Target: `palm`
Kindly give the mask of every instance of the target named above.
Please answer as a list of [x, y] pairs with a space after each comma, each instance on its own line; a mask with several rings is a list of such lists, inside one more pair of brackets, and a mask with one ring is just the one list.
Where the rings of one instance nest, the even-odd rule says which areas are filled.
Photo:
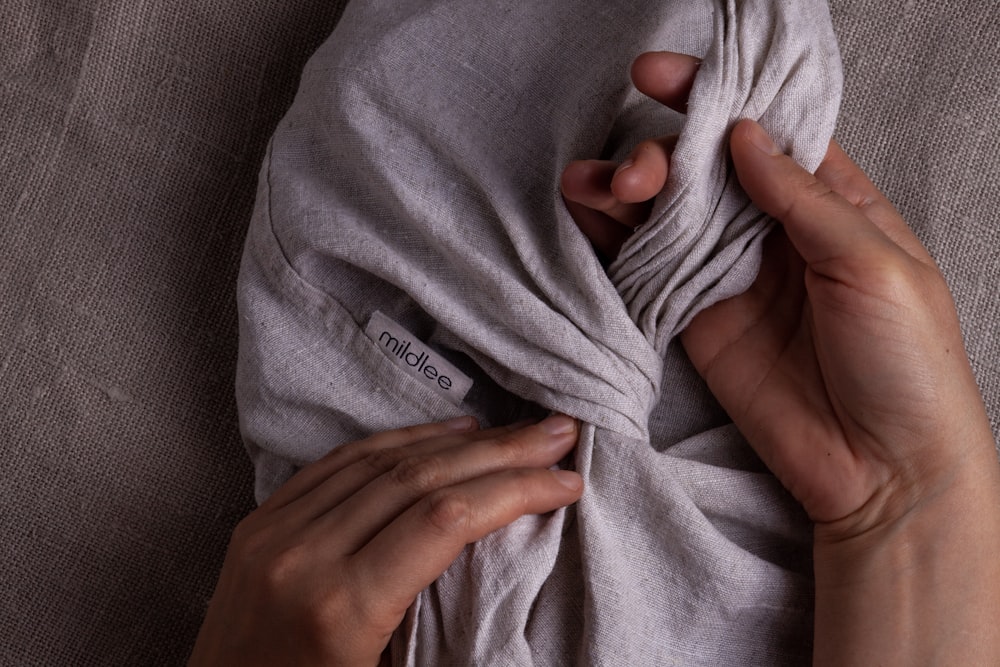
[[[868, 223], [877, 240], [870, 251], [855, 248], [853, 258], [834, 254], [807, 266], [781, 229], [767, 240], [760, 275], [749, 291], [699, 313], [681, 337], [688, 354], [748, 441], [816, 521], [827, 522], [849, 516], [890, 485], [895, 475], [908, 474], [906, 461], [920, 461], [924, 471], [949, 467], [960, 449], [977, 438], [963, 431], [977, 419], [948, 409], [953, 396], [971, 392], [971, 373], [948, 370], [962, 344], [950, 299], [933, 265], [913, 257]], [[947, 457], [934, 447], [942, 437], [951, 442]], [[952, 424], [943, 434], [935, 424]]]
[[694, 319], [681, 338], [687, 351], [730, 416], [773, 471], [804, 506], [813, 519], [823, 521], [838, 518], [860, 505], [872, 493], [866, 477], [857, 475], [857, 465], [835, 408], [837, 401], [828, 393], [828, 382], [818, 361], [811, 325], [812, 310], [804, 283], [804, 263], [780, 229], [767, 240], [760, 275], [749, 291], [705, 310]]

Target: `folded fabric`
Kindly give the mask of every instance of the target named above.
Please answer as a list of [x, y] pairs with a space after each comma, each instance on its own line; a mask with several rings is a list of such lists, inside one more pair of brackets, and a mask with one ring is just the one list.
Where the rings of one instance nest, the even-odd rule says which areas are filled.
[[[240, 277], [241, 340], [237, 386], [242, 432], [256, 467], [258, 498], [263, 499], [299, 467], [342, 443], [385, 429], [470, 413], [489, 425], [560, 410], [585, 422], [573, 464], [586, 480], [586, 492], [575, 508], [523, 519], [470, 547], [417, 602], [398, 638], [395, 656], [403, 664], [775, 664], [809, 659], [811, 604], [810, 524], [716, 406], [674, 340], [696, 312], [749, 286], [760, 262], [760, 243], [772, 224], [742, 194], [725, 154], [729, 130], [740, 117], [757, 118], [805, 168], [817, 168], [834, 128], [841, 86], [839, 58], [826, 4], [818, 0], [664, 0], [658, 3], [620, 2], [475, 3], [458, 0], [352, 0], [334, 34], [306, 66], [297, 100], [275, 134], [264, 166]], [[569, 160], [599, 156], [620, 159], [641, 139], [680, 132], [668, 184], [645, 223], [606, 272], [567, 213], [559, 193], [559, 175]], [[632, 91], [627, 74], [630, 60], [645, 50], [677, 50], [704, 58], [684, 117]]]

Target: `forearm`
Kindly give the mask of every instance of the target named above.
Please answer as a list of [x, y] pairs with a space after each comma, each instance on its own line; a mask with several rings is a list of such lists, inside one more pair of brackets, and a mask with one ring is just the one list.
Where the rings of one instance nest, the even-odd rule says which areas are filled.
[[899, 519], [847, 540], [839, 540], [829, 526], [817, 526], [815, 548], [816, 606], [814, 664], [820, 665], [903, 665], [931, 664], [1000, 665], [1000, 485], [995, 458], [986, 457], [966, 478]]

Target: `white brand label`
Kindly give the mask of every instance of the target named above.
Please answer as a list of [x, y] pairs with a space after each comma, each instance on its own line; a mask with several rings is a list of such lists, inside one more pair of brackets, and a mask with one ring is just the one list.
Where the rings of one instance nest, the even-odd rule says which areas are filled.
[[457, 405], [461, 403], [473, 384], [472, 380], [398, 324], [377, 310], [372, 316], [364, 332], [370, 339], [393, 363], [419, 381], [440, 393]]

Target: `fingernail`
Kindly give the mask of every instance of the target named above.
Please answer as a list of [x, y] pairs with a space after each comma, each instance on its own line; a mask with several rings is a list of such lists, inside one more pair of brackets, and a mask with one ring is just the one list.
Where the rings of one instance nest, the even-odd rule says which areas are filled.
[[565, 487], [573, 491], [579, 491], [583, 485], [582, 477], [576, 472], [564, 470], [554, 470], [553, 474], [558, 482]]
[[758, 124], [754, 122], [746, 124], [749, 126], [746, 132], [747, 139], [759, 150], [768, 155], [773, 156], [781, 154], [782, 152], [762, 127]]
[[556, 414], [548, 417], [539, 424], [543, 431], [550, 435], [560, 435], [569, 433], [575, 430], [576, 426], [575, 420], [568, 416], [561, 414]]
[[635, 165], [635, 161], [631, 156], [624, 161], [616, 168], [615, 173], [616, 174], [620, 173], [630, 168]]
[[472, 416], [464, 416], [447, 421], [443, 423], [443, 426], [450, 431], [461, 432], [469, 431], [475, 429], [477, 426], [477, 421]]

